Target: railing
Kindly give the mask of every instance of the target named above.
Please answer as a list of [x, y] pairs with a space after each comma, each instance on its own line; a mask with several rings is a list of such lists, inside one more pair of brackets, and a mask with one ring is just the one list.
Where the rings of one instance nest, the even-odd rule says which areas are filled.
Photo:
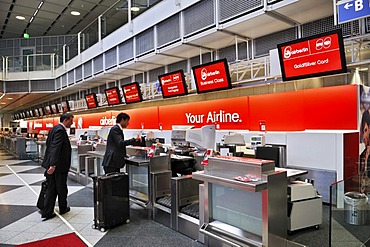
[[369, 246], [370, 242], [370, 206], [369, 202], [370, 192], [370, 179], [367, 174], [370, 174], [370, 170], [363, 174], [355, 176], [349, 178], [335, 183], [331, 185], [330, 195], [331, 199], [330, 217], [329, 244], [331, 246]]
[[57, 63], [55, 53], [49, 53], [47, 54], [34, 54], [19, 56], [6, 56], [1, 58], [2, 69], [0, 69], [3, 73], [3, 79], [7, 79], [9, 73], [18, 72], [22, 72], [45, 71], [50, 71], [52, 76], [54, 73], [56, 61]]

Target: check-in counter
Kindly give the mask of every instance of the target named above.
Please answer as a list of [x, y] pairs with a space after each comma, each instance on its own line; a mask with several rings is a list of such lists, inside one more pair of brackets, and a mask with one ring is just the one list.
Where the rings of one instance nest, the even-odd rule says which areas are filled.
[[286, 171], [281, 170], [275, 171], [275, 166], [273, 161], [225, 156], [218, 157], [210, 157], [208, 165], [202, 172], [193, 172], [193, 179], [199, 180], [204, 182], [204, 196], [200, 197], [200, 203], [205, 206], [200, 207], [200, 233], [204, 235], [204, 241], [207, 246], [284, 246], [287, 234], [287, 176]]
[[[148, 153], [151, 148], [147, 147], [127, 146], [126, 151], [128, 157], [126, 160], [126, 167], [129, 178], [130, 197], [130, 201], [146, 209], [148, 214], [148, 218], [152, 218], [153, 200], [160, 195], [163, 195], [170, 192], [170, 178], [171, 174], [170, 169], [170, 160], [169, 155], [161, 155], [148, 158]], [[164, 182], [162, 184], [162, 178]]]
[[91, 182], [92, 182], [92, 180], [89, 176], [94, 173], [94, 159], [88, 152], [92, 152], [92, 145], [91, 145], [87, 143], [86, 144], [80, 145], [79, 146], [75, 145], [71, 146], [72, 147], [70, 175], [71, 178], [77, 182], [81, 184], [86, 185]]
[[177, 231], [193, 239], [197, 240], [201, 240], [199, 234], [199, 185], [203, 182], [196, 180], [192, 179], [192, 175], [184, 175], [186, 176], [175, 177], [171, 178], [171, 214], [172, 228]]
[[34, 142], [37, 146], [37, 159], [39, 160], [43, 160], [45, 155], [46, 147], [46, 141], [42, 141], [38, 140]]

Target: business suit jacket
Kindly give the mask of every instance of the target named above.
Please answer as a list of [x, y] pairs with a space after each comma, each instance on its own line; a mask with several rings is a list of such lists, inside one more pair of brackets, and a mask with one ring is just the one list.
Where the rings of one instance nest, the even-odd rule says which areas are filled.
[[44, 159], [42, 165], [45, 169], [49, 169], [50, 166], [56, 166], [55, 172], [60, 173], [68, 173], [71, 165], [71, 147], [69, 139], [66, 131], [64, 127], [60, 124], [58, 124], [51, 129], [48, 135], [46, 142], [46, 149]]
[[130, 139], [128, 140], [124, 140], [124, 136], [123, 132], [119, 126], [115, 124], [111, 129], [108, 136], [106, 149], [104, 157], [102, 164], [102, 166], [105, 166], [119, 168], [123, 168], [125, 164], [126, 150], [126, 146], [135, 144], [136, 142], [135, 138]]

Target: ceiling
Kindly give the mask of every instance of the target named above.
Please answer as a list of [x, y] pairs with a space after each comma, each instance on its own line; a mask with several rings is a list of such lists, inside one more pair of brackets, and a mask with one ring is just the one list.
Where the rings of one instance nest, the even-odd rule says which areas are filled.
[[[222, 24], [220, 30], [209, 31], [206, 35], [201, 33], [186, 39], [183, 44], [166, 47], [158, 50], [158, 54], [141, 57], [133, 63], [121, 68], [108, 71], [96, 79], [100, 84], [105, 80], [116, 80], [132, 74], [132, 71], [146, 71], [199, 55], [199, 46], [215, 50], [230, 46], [235, 40], [235, 36], [250, 38], [255, 38], [283, 30], [290, 27], [333, 15], [333, 0], [291, 0], [292, 4], [258, 15], [248, 15], [243, 21], [237, 20]], [[39, 5], [41, 0], [0, 0], [0, 39], [19, 38], [26, 32], [32, 37], [74, 34], [79, 32], [111, 6], [115, 4], [114, 11], [124, 11], [127, 7], [127, 0], [45, 0], [33, 21], [29, 23], [30, 19]], [[50, 93], [6, 94], [0, 101], [0, 112], [9, 112], [27, 109], [36, 104], [41, 104], [60, 97], [77, 92], [79, 89], [93, 86], [95, 81], [89, 81], [83, 85], [68, 88], [57, 93]], [[134, 0], [145, 8], [145, 3], [154, 1], [142, 0]], [[78, 11], [82, 14], [78, 16], [70, 15], [71, 11]], [[16, 19], [17, 14], [25, 17], [24, 22]], [[210, 51], [203, 49], [203, 53]]]
[[[27, 33], [32, 37], [48, 36], [61, 35], [76, 34], [95, 20], [110, 7], [116, 4], [118, 11], [124, 12], [127, 7], [127, 0], [39, 0], [0, 0], [0, 39], [19, 38], [23, 37], [23, 33]], [[134, 1], [141, 6], [145, 6], [146, 0]], [[75, 16], [70, 13], [73, 11], [81, 12], [79, 16]], [[20, 20], [15, 17], [24, 16], [25, 20]], [[30, 21], [37, 9], [37, 13], [31, 23]], [[43, 3], [38, 10], [41, 1]]]

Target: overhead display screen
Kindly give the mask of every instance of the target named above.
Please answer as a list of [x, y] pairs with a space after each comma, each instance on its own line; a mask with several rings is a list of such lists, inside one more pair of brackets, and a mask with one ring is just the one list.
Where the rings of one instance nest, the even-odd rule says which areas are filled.
[[197, 90], [197, 93], [202, 93], [221, 90], [226, 89], [230, 89], [232, 88], [230, 76], [228, 68], [227, 59], [222, 59], [216, 61], [205, 64], [200, 65], [192, 68], [194, 76], [196, 86]]
[[178, 70], [180, 71], [176, 71], [158, 76], [159, 82], [161, 89], [163, 98], [167, 98], [171, 97], [180, 96], [188, 94], [187, 87], [186, 88], [185, 78], [183, 70]]
[[90, 109], [97, 108], [98, 106], [97, 97], [96, 99], [96, 94], [94, 93], [90, 94], [85, 95], [86, 105], [87, 103], [87, 108]]
[[279, 58], [281, 67], [282, 77], [284, 81], [300, 79], [348, 72], [347, 71], [342, 34], [341, 28], [333, 31], [296, 40], [278, 45]]
[[70, 109], [68, 101], [62, 101], [61, 103], [61, 107], [62, 113], [66, 113], [70, 111]]
[[39, 110], [39, 116], [41, 117], [45, 115], [42, 107], [40, 107]]
[[142, 95], [141, 93], [139, 84], [137, 82], [133, 82], [135, 83], [132, 83], [122, 86], [123, 95], [127, 104], [132, 103], [141, 102], [142, 100]]
[[55, 104], [54, 104], [50, 105], [50, 106], [52, 114], [57, 114], [59, 112], [58, 109], [57, 105]]
[[107, 99], [108, 105], [115, 105], [120, 104], [122, 103], [119, 90], [118, 87], [112, 87], [114, 88], [105, 89], [105, 94]]
[[51, 110], [50, 106], [46, 106], [45, 105], [44, 110], [45, 115], [50, 115], [51, 114]]

